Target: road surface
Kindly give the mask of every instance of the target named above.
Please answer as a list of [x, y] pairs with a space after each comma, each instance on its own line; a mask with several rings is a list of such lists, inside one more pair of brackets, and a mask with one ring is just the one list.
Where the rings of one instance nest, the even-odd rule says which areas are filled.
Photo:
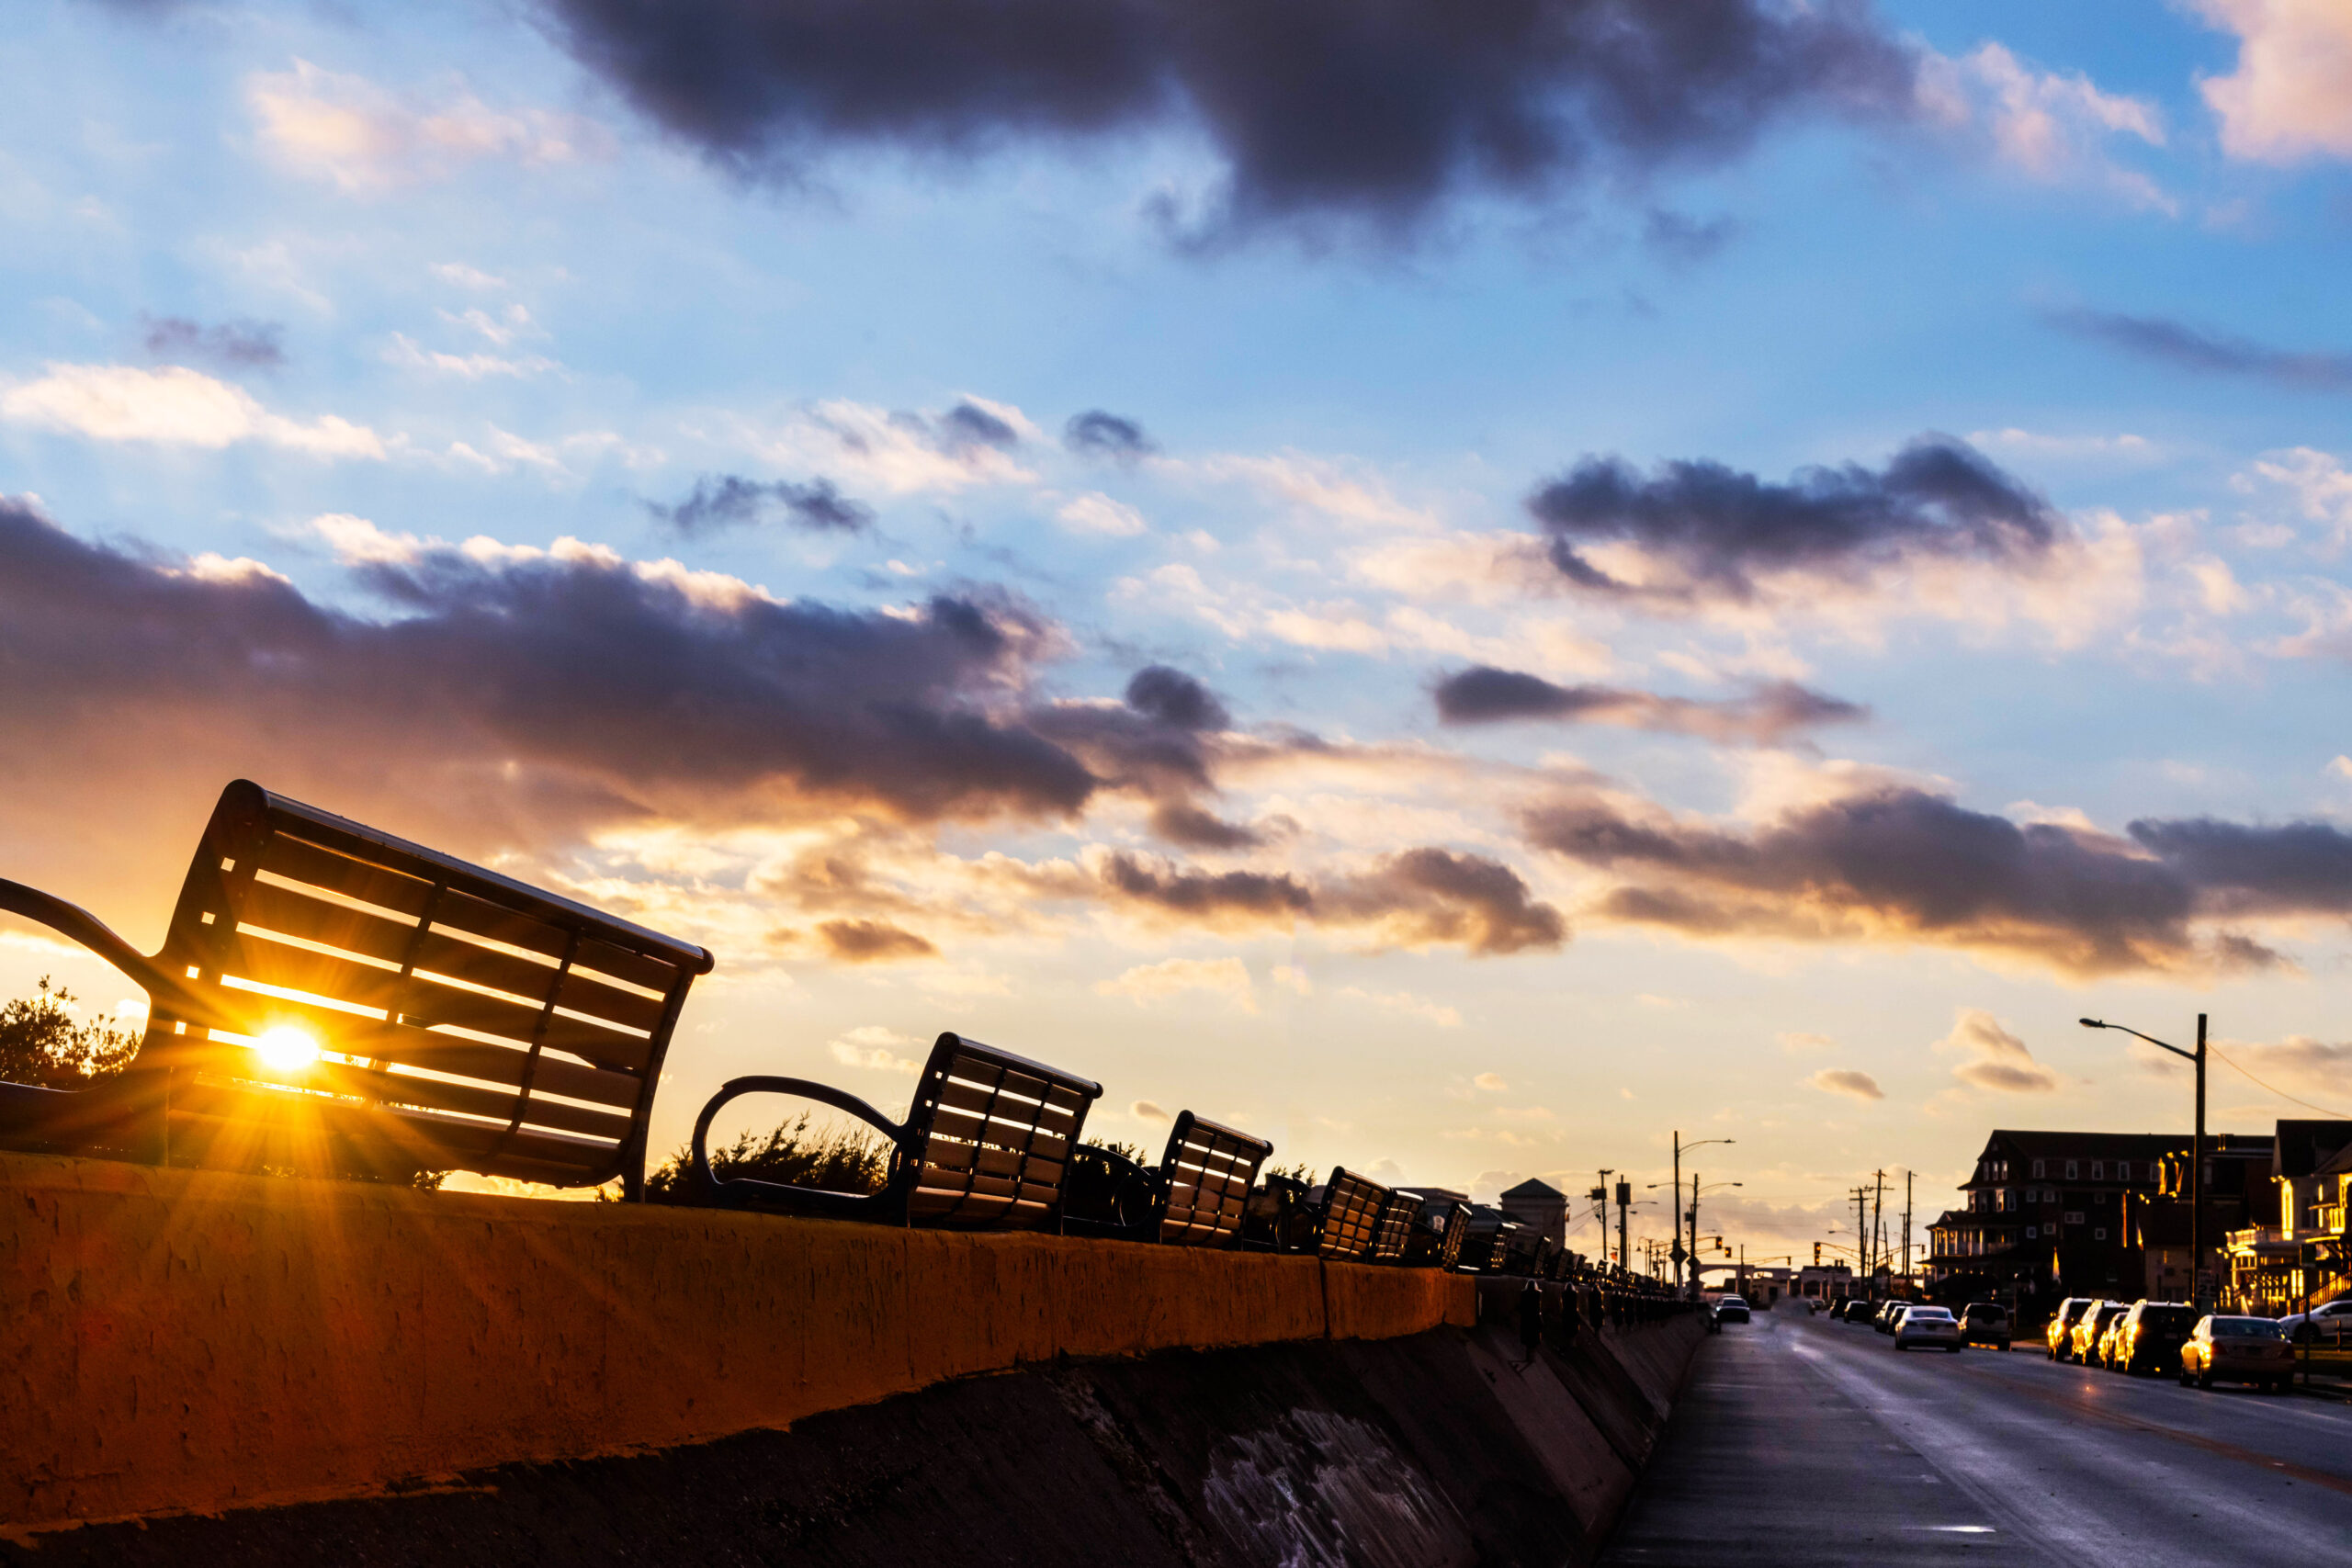
[[2048, 1362], [2038, 1343], [2009, 1352], [1896, 1351], [1869, 1326], [1778, 1311], [1733, 1325], [1702, 1348], [1684, 1400], [1601, 1562], [1611, 1568], [1893, 1568], [1918, 1563], [2047, 1564], [2075, 1568], [2301, 1568], [2352, 1563], [2352, 1406], [2300, 1395], [2185, 1389], [2170, 1379], [2134, 1378]]

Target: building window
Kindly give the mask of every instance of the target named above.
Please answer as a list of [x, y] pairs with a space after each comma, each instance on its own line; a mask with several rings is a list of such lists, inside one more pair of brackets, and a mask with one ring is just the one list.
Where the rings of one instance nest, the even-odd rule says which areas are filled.
[[2078, 1166], [2077, 1162], [2070, 1160], [2065, 1163], [2064, 1179], [2071, 1181], [2078, 1179]]
[[2038, 1239], [2038, 1226], [2029, 1225], [2025, 1229], [2025, 1237], [2030, 1241]]
[[2091, 1166], [2091, 1180], [2105, 1180], [2104, 1161], [2092, 1161]]
[[2095, 1239], [2102, 1242], [2108, 1239], [2108, 1230], [2104, 1227], [2097, 1227], [2094, 1232]]
[[2038, 1159], [2031, 1163], [2031, 1176], [2037, 1179], [2046, 1177], [2046, 1161]]
[[2064, 1220], [2066, 1224], [2078, 1225], [2084, 1222], [2084, 1213], [2077, 1211], [2064, 1212]]
[[2130, 1161], [2118, 1161], [2117, 1166], [2117, 1180], [2122, 1182], [2130, 1181]]

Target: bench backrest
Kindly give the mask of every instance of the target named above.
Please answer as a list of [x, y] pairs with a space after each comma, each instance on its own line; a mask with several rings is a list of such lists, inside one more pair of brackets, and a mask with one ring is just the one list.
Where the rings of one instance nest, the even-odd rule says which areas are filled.
[[1098, 1083], [947, 1032], [938, 1037], [920, 1082], [892, 1179], [907, 1188], [907, 1216], [910, 1222], [995, 1228], [1035, 1227], [1058, 1223], [1066, 1172], [1089, 1109], [1102, 1090]]
[[1379, 1218], [1394, 1194], [1392, 1189], [1337, 1167], [1326, 1186], [1317, 1250], [1325, 1258], [1350, 1259], [1367, 1256], [1374, 1243]]
[[1456, 1201], [1452, 1203], [1445, 1219], [1439, 1256], [1439, 1267], [1451, 1270], [1459, 1265], [1468, 1233], [1472, 1212], [1468, 1204]]
[[1474, 1215], [1467, 1224], [1461, 1258], [1463, 1267], [1480, 1273], [1498, 1273], [1504, 1266], [1513, 1236], [1520, 1227], [1508, 1218]]
[[170, 1159], [372, 1170], [463, 1169], [570, 1187], [641, 1179], [646, 1129], [665, 1053], [692, 979], [712, 967], [708, 952], [238, 781], [224, 792], [200, 843], [156, 964], [187, 987], [185, 998], [155, 1000], [138, 1066], [173, 1069], [165, 1117]]
[[1368, 1258], [1371, 1262], [1399, 1262], [1405, 1259], [1411, 1241], [1413, 1226], [1420, 1212], [1421, 1201], [1415, 1195], [1392, 1191], [1376, 1221]]
[[1167, 1194], [1158, 1238], [1166, 1243], [1197, 1246], [1223, 1244], [1239, 1233], [1257, 1171], [1272, 1152], [1272, 1143], [1185, 1111], [1180, 1113], [1171, 1131], [1159, 1171]]

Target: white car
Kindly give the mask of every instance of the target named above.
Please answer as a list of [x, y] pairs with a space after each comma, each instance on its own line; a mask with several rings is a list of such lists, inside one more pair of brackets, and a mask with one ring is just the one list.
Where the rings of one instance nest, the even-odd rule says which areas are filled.
[[2352, 1297], [2346, 1297], [2324, 1304], [2306, 1314], [2293, 1314], [2278, 1319], [2281, 1333], [2290, 1341], [2300, 1343], [2324, 1342], [2340, 1345], [2352, 1340]]
[[1893, 1327], [1894, 1347], [1898, 1351], [1915, 1348], [1938, 1348], [1955, 1353], [1962, 1349], [1962, 1326], [1946, 1308], [1916, 1303], [1903, 1309]]

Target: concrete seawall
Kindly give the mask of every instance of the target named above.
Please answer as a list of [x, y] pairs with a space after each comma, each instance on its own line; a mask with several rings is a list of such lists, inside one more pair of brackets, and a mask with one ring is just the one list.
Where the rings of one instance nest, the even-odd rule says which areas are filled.
[[[1426, 1271], [1023, 1235], [976, 1236], [630, 1205], [560, 1204], [0, 1155], [0, 1307], [13, 1329], [0, 1351], [0, 1561], [303, 1562], [339, 1544], [369, 1560], [511, 1562], [562, 1517], [571, 1560], [899, 1561], [926, 1528], [937, 1562], [1582, 1562], [1630, 1492], [1699, 1335], [1695, 1320], [1575, 1336], [1527, 1362], [1505, 1323], [1478, 1324], [1478, 1280]], [[982, 1551], [978, 1537], [1035, 1536], [1032, 1509], [1075, 1518], [1068, 1550]]]

